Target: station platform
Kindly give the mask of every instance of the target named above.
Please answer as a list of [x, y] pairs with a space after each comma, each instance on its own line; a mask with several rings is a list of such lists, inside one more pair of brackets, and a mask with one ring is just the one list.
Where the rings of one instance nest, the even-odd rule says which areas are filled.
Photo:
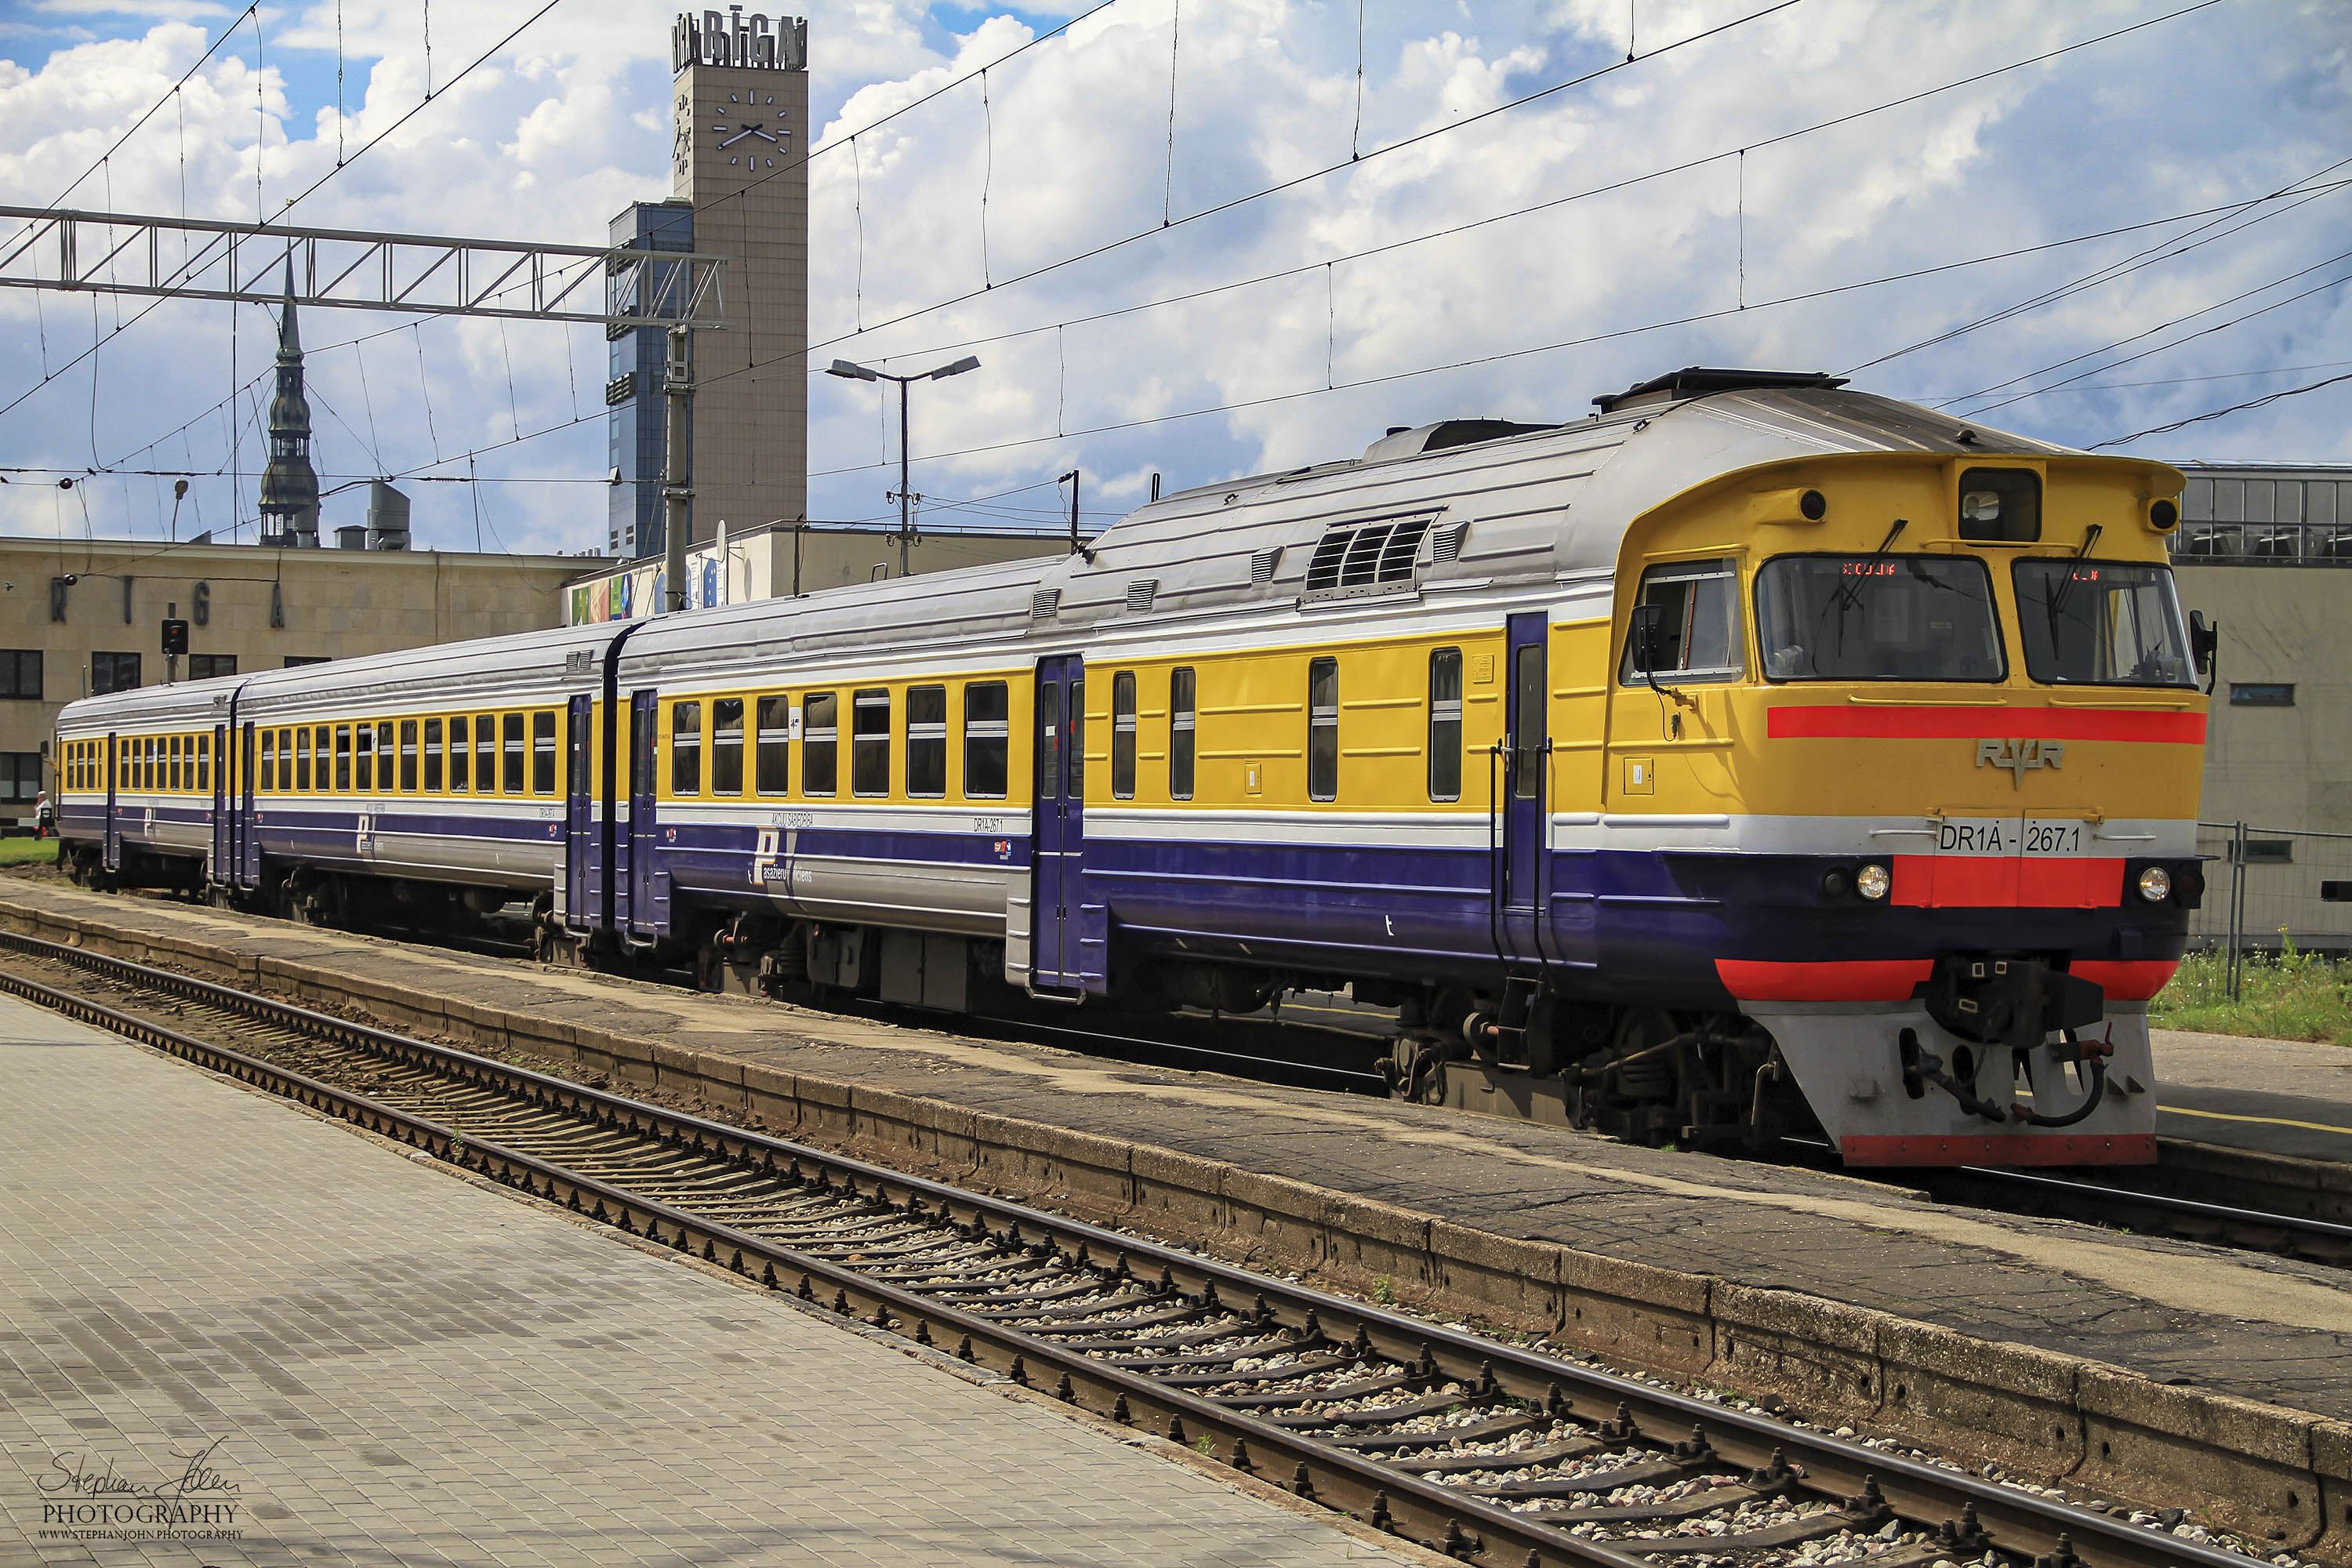
[[2158, 1029], [2151, 1034], [2158, 1082], [2158, 1131], [2162, 1137], [2300, 1158], [2352, 1163], [2352, 1047], [2242, 1037]]
[[2315, 1519], [2312, 1476], [2352, 1478], [2352, 1276], [2322, 1266], [2073, 1224], [1953, 1207], [1878, 1182], [1690, 1152], [1642, 1149], [1558, 1127], [1126, 1063], [899, 1022], [830, 1014], [16, 879], [0, 884], [0, 926], [364, 1011], [392, 1027], [484, 1048], [534, 1038], [579, 1075], [737, 1106], [769, 1129], [1173, 1239], [1430, 1310], [1460, 1311], [1616, 1363], [1719, 1389], [1790, 1389], [1794, 1408], [1852, 1410], [1854, 1422], [2006, 1453], [2123, 1496], [2147, 1494], [2174, 1453], [2263, 1454], [2274, 1469], [2209, 1488], [2292, 1495], [2294, 1530]]
[[1139, 1563], [1329, 1565], [1416, 1562], [1334, 1527], [1327, 1514], [1248, 1494], [1139, 1440], [801, 1310], [785, 1300], [452, 1174], [394, 1146], [10, 998], [0, 1004], [0, 1563], [485, 1568], [488, 1565]]

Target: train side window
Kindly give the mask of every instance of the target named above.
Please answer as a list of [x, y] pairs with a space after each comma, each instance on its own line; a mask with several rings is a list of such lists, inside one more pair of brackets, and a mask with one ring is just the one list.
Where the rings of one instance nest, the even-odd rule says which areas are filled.
[[804, 699], [803, 737], [803, 793], [809, 796], [831, 797], [837, 794], [838, 727], [837, 697], [834, 692], [808, 693]]
[[1308, 792], [1311, 801], [1327, 802], [1336, 800], [1339, 756], [1339, 678], [1336, 658], [1319, 658], [1310, 660], [1308, 681]]
[[175, 791], [181, 789], [181, 737], [174, 735], [167, 738], [167, 747], [164, 786], [167, 790]]
[[675, 796], [693, 796], [701, 793], [701, 704], [698, 701], [678, 701], [672, 705], [671, 766], [671, 794]]
[[791, 721], [791, 702], [787, 693], [761, 696], [756, 700], [757, 743], [755, 784], [758, 794], [779, 795], [788, 794], [790, 779], [789, 746]]
[[418, 727], [415, 720], [399, 721], [399, 788], [402, 793], [414, 794], [418, 787]]
[[294, 785], [297, 792], [307, 793], [311, 787], [310, 730], [306, 726], [295, 729], [295, 755]]
[[[1635, 605], [1645, 614], [1632, 622], [1621, 667], [1620, 683], [1628, 686], [1740, 679], [1746, 673], [1736, 561], [1727, 558], [1675, 563], [1650, 567], [1643, 574]], [[1647, 647], [1637, 650], [1634, 640], [1646, 637]]]
[[1004, 681], [973, 682], [964, 688], [964, 795], [970, 798], [1001, 799], [1006, 797], [1009, 774], [1009, 686]]
[[1135, 794], [1137, 751], [1137, 706], [1136, 678], [1132, 671], [1120, 671], [1114, 675], [1112, 702], [1111, 770], [1112, 795], [1119, 799], [1132, 799]]
[[497, 714], [484, 713], [476, 715], [474, 726], [475, 748], [474, 784], [476, 794], [493, 795], [498, 789], [498, 739]]
[[464, 794], [469, 790], [469, 721], [467, 715], [451, 716], [448, 721], [448, 788], [452, 794]]
[[744, 700], [740, 698], [721, 698], [712, 700], [711, 782], [713, 795], [740, 795], [742, 792], [744, 732]]
[[501, 718], [502, 759], [500, 790], [502, 794], [520, 795], [526, 792], [526, 750], [524, 716], [520, 713], [505, 713]]
[[347, 793], [352, 789], [352, 725], [341, 724], [335, 729], [336, 780], [336, 791]]
[[887, 796], [889, 792], [890, 696], [887, 689], [864, 689], [855, 691], [853, 701], [852, 763], [853, 795], [869, 797]]
[[541, 710], [531, 714], [531, 793], [540, 795], [552, 795], [557, 792], [558, 758], [556, 731], [556, 714], [551, 710]]
[[1197, 722], [1196, 678], [1194, 669], [1187, 666], [1171, 671], [1170, 700], [1171, 726], [1169, 760], [1170, 793], [1173, 800], [1191, 800], [1194, 795]]
[[199, 734], [196, 738], [196, 776], [195, 788], [201, 792], [207, 792], [211, 789], [210, 770], [210, 734]]
[[946, 688], [942, 685], [910, 687], [906, 697], [907, 794], [911, 797], [939, 798], [946, 794], [948, 739]]
[[276, 788], [280, 793], [289, 793], [295, 789], [294, 743], [295, 732], [290, 727], [278, 730], [278, 759]]
[[160, 791], [163, 786], [163, 755], [162, 737], [151, 737], [145, 742], [145, 782], [147, 789]]
[[355, 788], [363, 795], [374, 791], [374, 729], [373, 723], [362, 723], [357, 728], [355, 738]]
[[1463, 658], [1460, 648], [1448, 647], [1433, 650], [1430, 666], [1428, 728], [1428, 793], [1431, 802], [1452, 802], [1460, 800], [1463, 755], [1462, 734], [1464, 705]]
[[443, 720], [437, 717], [423, 720], [423, 790], [428, 794], [439, 794], [443, 788], [445, 735]]
[[376, 782], [374, 787], [376, 793], [388, 794], [394, 790], [396, 750], [394, 723], [388, 720], [375, 724]]

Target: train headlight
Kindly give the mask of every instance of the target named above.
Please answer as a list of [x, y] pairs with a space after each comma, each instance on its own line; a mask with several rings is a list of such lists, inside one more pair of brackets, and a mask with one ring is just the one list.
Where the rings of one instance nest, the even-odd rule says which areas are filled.
[[2172, 879], [2168, 871], [2158, 866], [2149, 866], [2143, 870], [2137, 879], [2137, 890], [2140, 897], [2149, 903], [2163, 902], [2169, 897], [2172, 889]]
[[1854, 889], [1866, 900], [1876, 900], [1885, 899], [1891, 889], [1891, 877], [1886, 867], [1876, 863], [1869, 863], [1861, 867], [1854, 874]]

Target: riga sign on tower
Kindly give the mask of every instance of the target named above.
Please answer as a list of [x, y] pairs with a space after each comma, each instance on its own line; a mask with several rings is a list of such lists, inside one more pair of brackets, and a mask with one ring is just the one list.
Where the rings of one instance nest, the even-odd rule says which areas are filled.
[[804, 18], [778, 17], [773, 25], [765, 14], [746, 16], [739, 5], [723, 16], [715, 10], [679, 13], [673, 27], [673, 70], [677, 73], [695, 64], [751, 69], [804, 70], [807, 66], [807, 24]]

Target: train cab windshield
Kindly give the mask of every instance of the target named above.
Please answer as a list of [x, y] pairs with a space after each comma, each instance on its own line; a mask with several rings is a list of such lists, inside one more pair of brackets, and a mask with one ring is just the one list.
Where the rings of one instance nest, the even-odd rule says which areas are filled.
[[2164, 566], [2074, 559], [2025, 558], [2012, 564], [2027, 671], [2035, 682], [2195, 688], [2196, 679], [2172, 574]]
[[1766, 677], [1772, 681], [1833, 680], [1998, 681], [2006, 670], [1990, 577], [1982, 562], [1964, 556], [1870, 554], [1775, 557], [1759, 571], [1755, 588], [1759, 633]]

